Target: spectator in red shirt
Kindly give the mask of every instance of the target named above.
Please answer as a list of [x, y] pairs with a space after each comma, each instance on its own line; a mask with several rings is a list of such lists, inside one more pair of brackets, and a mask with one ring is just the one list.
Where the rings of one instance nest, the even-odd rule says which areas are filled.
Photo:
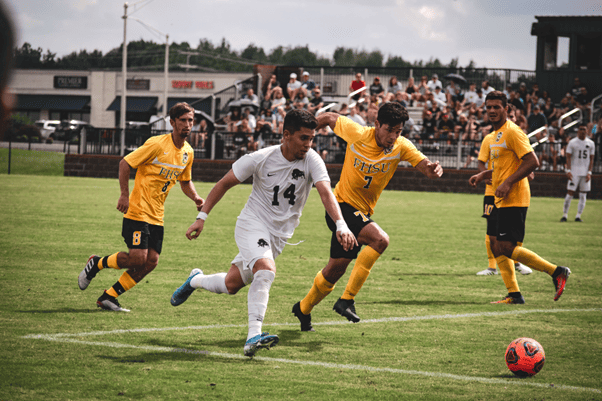
[[[362, 74], [360, 73], [356, 73], [355, 80], [352, 81], [350, 85], [349, 92], [351, 93], [357, 91], [357, 90], [366, 86], [366, 84], [364, 80], [362, 80]], [[355, 95], [352, 98], [357, 101], [362, 95], [363, 94], [359, 93]]]

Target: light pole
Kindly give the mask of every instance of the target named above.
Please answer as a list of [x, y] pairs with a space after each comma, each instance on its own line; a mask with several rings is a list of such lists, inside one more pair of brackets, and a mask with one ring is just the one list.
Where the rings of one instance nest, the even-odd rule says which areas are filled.
[[124, 33], [122, 61], [122, 91], [120, 111], [120, 126], [121, 130], [120, 151], [120, 156], [124, 156], [125, 148], [125, 136], [126, 118], [127, 74], [127, 43], [126, 38], [127, 14], [128, 4], [126, 1], [124, 4]]

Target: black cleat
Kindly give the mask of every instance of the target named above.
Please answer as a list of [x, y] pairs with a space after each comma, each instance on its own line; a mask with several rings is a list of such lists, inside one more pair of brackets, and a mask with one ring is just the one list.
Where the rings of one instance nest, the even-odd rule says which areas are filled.
[[567, 222], [567, 218], [566, 217], [562, 217], [560, 220], [560, 222]]
[[116, 298], [111, 296], [105, 291], [104, 291], [102, 295], [98, 298], [97, 302], [97, 306], [101, 308], [101, 309], [118, 312], [129, 312], [131, 311], [120, 306], [120, 305]]
[[315, 331], [311, 323], [311, 313], [307, 315], [303, 314], [300, 308], [300, 302], [298, 302], [293, 306], [292, 311], [292, 313], [298, 318], [301, 324], [301, 331], [304, 331], [315, 332]]
[[575, 220], [575, 222], [583, 222], [583, 221], [580, 217], [576, 217]]
[[361, 320], [356, 313], [354, 305], [354, 300], [347, 300], [339, 298], [333, 307], [333, 310], [350, 321], [356, 323]]
[[552, 277], [556, 292], [555, 291], [554, 301], [557, 301], [563, 293], [569, 276], [571, 274], [571, 270], [567, 267], [557, 266], [557, 268], [553, 274]]
[[81, 290], [85, 290], [89, 285], [91, 281], [96, 275], [99, 272], [98, 263], [101, 258], [97, 255], [93, 255], [89, 257], [89, 258], [84, 268], [80, 273], [78, 277], [78, 285]]

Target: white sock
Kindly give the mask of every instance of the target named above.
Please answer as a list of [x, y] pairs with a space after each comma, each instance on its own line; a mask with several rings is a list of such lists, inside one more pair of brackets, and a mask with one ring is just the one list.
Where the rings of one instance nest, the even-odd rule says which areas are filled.
[[563, 209], [563, 217], [567, 218], [571, 202], [573, 198], [573, 196], [567, 194], [565, 197]]
[[580, 218], [583, 211], [585, 207], [586, 201], [587, 193], [580, 193], [579, 195], [579, 199], [577, 213], [576, 218]]
[[269, 270], [260, 270], [255, 273], [252, 283], [249, 288], [248, 297], [248, 320], [249, 324], [247, 340], [262, 333], [262, 324], [266, 311], [269, 298], [269, 292], [275, 277], [275, 273]]
[[218, 274], [206, 275], [201, 274], [196, 276], [191, 280], [190, 285], [194, 288], [202, 288], [208, 291], [218, 294], [225, 293], [229, 293], [226, 286], [225, 281], [226, 273], [216, 273]]

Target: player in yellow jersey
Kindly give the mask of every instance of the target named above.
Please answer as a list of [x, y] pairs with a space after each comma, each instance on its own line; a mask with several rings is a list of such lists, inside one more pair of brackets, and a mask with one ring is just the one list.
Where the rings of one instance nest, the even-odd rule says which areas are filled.
[[[490, 180], [486, 180], [486, 186], [483, 207], [483, 213], [482, 217], [487, 219], [487, 229], [485, 239], [486, 248], [488, 259], [488, 268], [476, 273], [478, 275], [498, 275], [495, 258], [491, 249], [491, 242], [495, 240], [495, 233], [497, 221], [495, 216], [490, 220], [491, 213], [496, 213], [494, 191]], [[478, 172], [485, 171], [490, 167], [489, 162], [490, 144], [494, 137], [494, 132], [487, 135], [483, 139], [478, 157]], [[523, 265], [515, 261], [515, 269], [524, 275], [532, 274], [532, 270], [528, 267]], [[515, 108], [512, 104], [508, 104], [508, 119], [516, 124]], [[534, 175], [532, 172], [528, 179], [533, 179]]]
[[[327, 223], [333, 234], [331, 242], [329, 263], [316, 276], [311, 289], [304, 299], [294, 305], [292, 312], [300, 321], [302, 331], [314, 331], [311, 322], [311, 310], [334, 289], [335, 284], [346, 271], [347, 267], [353, 259], [357, 258], [344, 293], [337, 301], [332, 309], [354, 323], [361, 321], [355, 312], [354, 298], [366, 280], [373, 265], [389, 245], [389, 237], [371, 218], [378, 199], [395, 172], [400, 161], [407, 161], [430, 178], [439, 178], [444, 171], [438, 162], [432, 163], [408, 140], [400, 135], [404, 122], [408, 120], [407, 110], [398, 103], [388, 102], [379, 109], [375, 127], [364, 127], [343, 116], [333, 113], [324, 113], [318, 116], [318, 129], [327, 125], [341, 138], [347, 142], [347, 148], [341, 176], [334, 192], [348, 227], [356, 237], [359, 245], [345, 251], [336, 239], [337, 224], [327, 215]], [[367, 245], [361, 251], [361, 245]]]
[[509, 294], [501, 300], [492, 303], [521, 304], [525, 302], [517, 283], [512, 261], [517, 261], [539, 271], [545, 272], [552, 276], [555, 292], [554, 301], [558, 300], [563, 293], [570, 271], [567, 267], [553, 265], [536, 254], [520, 245], [524, 240], [526, 215], [530, 200], [530, 190], [527, 176], [540, 165], [525, 133], [515, 124], [507, 119], [507, 98], [501, 91], [493, 91], [487, 95], [485, 102], [487, 113], [495, 132], [490, 148], [490, 160], [492, 169], [478, 173], [470, 178], [469, 183], [475, 187], [481, 180], [492, 179], [492, 185], [495, 192], [495, 206], [497, 210], [496, 240], [491, 247]]
[[[193, 150], [186, 140], [191, 130], [194, 120], [194, 109], [186, 103], [178, 103], [169, 110], [170, 122], [173, 128], [173, 133], [149, 138], [142, 146], [123, 158], [119, 165], [119, 180], [121, 192], [116, 209], [124, 214], [122, 234], [129, 251], [116, 253], [103, 257], [92, 255], [77, 279], [81, 290], [85, 290], [99, 271], [107, 267], [115, 269], [126, 269], [118, 281], [97, 300], [97, 306], [107, 310], [129, 312], [129, 310], [121, 307], [116, 298], [137, 284], [157, 266], [162, 247], [164, 230], [163, 223], [165, 198], [178, 180], [182, 190], [195, 203], [199, 211], [205, 202], [197, 193], [191, 178], [191, 171], [193, 160]], [[131, 167], [137, 169], [134, 188], [129, 194], [129, 180]]]

